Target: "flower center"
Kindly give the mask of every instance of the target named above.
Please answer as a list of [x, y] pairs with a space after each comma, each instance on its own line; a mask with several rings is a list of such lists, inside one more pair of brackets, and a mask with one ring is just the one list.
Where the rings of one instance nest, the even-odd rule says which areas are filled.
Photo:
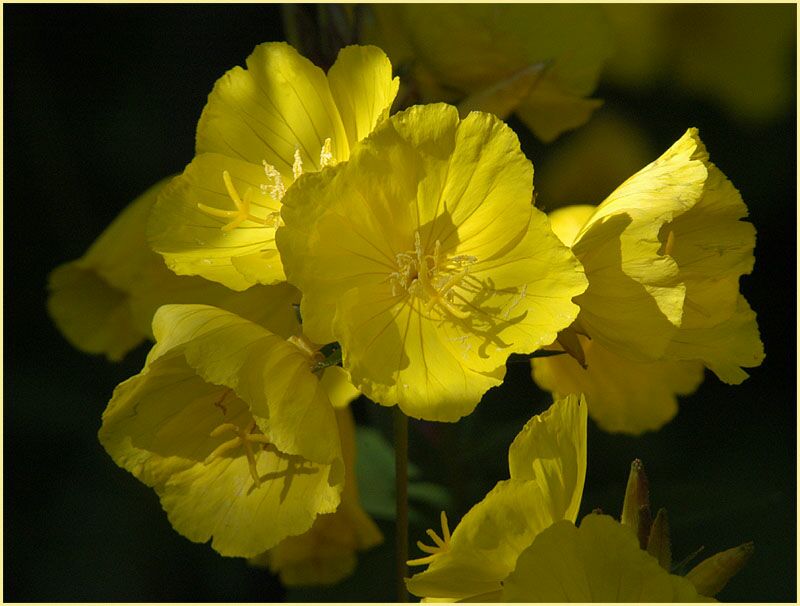
[[456, 307], [454, 303], [455, 293], [453, 289], [464, 281], [471, 265], [477, 261], [476, 257], [468, 255], [461, 255], [449, 257], [441, 253], [441, 244], [439, 240], [435, 241], [433, 254], [427, 254], [422, 245], [419, 232], [415, 232], [415, 250], [396, 254], [397, 271], [391, 272], [389, 278], [393, 296], [400, 296], [404, 293], [420, 299], [425, 305], [425, 309], [429, 314], [434, 308], [463, 320], [469, 317], [468, 313]]
[[428, 529], [426, 532], [433, 541], [436, 546], [431, 546], [423, 543], [417, 540], [417, 547], [422, 551], [430, 555], [407, 561], [407, 564], [413, 566], [430, 564], [438, 555], [449, 550], [451, 536], [447, 518], [445, 512], [441, 511], [440, 520], [442, 531], [442, 538], [433, 529]]
[[[223, 170], [223, 180], [229, 197], [235, 206], [235, 210], [223, 210], [197, 202], [197, 207], [205, 213], [211, 216], [230, 219], [228, 223], [222, 225], [221, 230], [226, 233], [238, 227], [245, 221], [249, 221], [276, 229], [281, 225], [280, 211], [271, 212], [262, 218], [251, 213], [251, 207], [255, 191], [249, 186], [242, 197], [238, 193], [227, 170]], [[279, 171], [272, 165], [262, 160], [265, 175], [267, 182], [259, 185], [259, 191], [264, 195], [268, 195], [276, 202], [280, 202], [285, 194], [287, 188]], [[321, 149], [319, 164], [320, 169], [336, 164], [332, 151], [331, 138], [326, 138]], [[292, 168], [294, 181], [298, 179], [303, 173], [303, 164], [299, 148], [295, 148]]]

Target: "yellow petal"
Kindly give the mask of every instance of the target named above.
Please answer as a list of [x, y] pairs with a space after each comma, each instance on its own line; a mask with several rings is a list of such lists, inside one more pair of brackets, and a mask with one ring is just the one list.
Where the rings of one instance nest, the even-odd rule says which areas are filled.
[[639, 362], [620, 357], [605, 347], [597, 340], [589, 340], [579, 335], [588, 368], [583, 369], [572, 356], [565, 354], [532, 360], [534, 381], [542, 388], [552, 392], [556, 398], [569, 393], [585, 393], [590, 416], [606, 431], [634, 434], [657, 430], [674, 417], [678, 409], [676, 396], [692, 394], [703, 380], [703, 366], [699, 361], [671, 361]]
[[127, 294], [112, 287], [92, 270], [84, 268], [77, 261], [58, 266], [50, 275], [48, 285], [50, 292], [47, 305], [49, 314], [64, 337], [75, 347], [87, 353], [106, 355], [112, 361], [120, 360], [125, 354], [145, 339], [147, 335], [137, 327], [132, 316]]
[[325, 390], [334, 408], [339, 409], [346, 408], [350, 403], [362, 394], [353, 386], [347, 373], [341, 366], [332, 366], [325, 369], [320, 379], [320, 383]]
[[[199, 275], [240, 292], [257, 282], [268, 284], [285, 280], [279, 257], [264, 265], [258, 274], [248, 279], [234, 267], [231, 258], [275, 250], [274, 239], [275, 223], [270, 214], [280, 211], [280, 203], [261, 190], [261, 185], [268, 182], [263, 167], [222, 155], [209, 153], [197, 156], [180, 177], [176, 178], [161, 194], [152, 212], [148, 226], [148, 239], [154, 251], [162, 255], [171, 270], [181, 275]], [[234, 202], [226, 187], [224, 176], [225, 171], [229, 172], [234, 187], [241, 196], [245, 196], [249, 188], [251, 197], [250, 212], [256, 220], [247, 220], [238, 227], [228, 231], [221, 229], [229, 222], [224, 218], [216, 217], [201, 209], [198, 204], [222, 211], [235, 210]]]
[[590, 287], [576, 301], [582, 308], [576, 327], [614, 353], [637, 361], [674, 360], [701, 360], [727, 382], [738, 383], [748, 376], [739, 368], [757, 366], [764, 357], [754, 315], [739, 294], [738, 278], [752, 269], [755, 231], [751, 224], [740, 221], [748, 212], [737, 190], [710, 161], [696, 129], [690, 129], [665, 154], [625, 182], [600, 205], [576, 237], [572, 249], [586, 269]]
[[163, 488], [158, 489], [162, 505], [167, 512], [170, 522], [178, 532], [195, 542], [212, 541], [212, 547], [222, 555], [241, 557], [254, 556], [272, 547], [286, 537], [305, 532], [312, 524], [317, 515], [332, 512], [339, 503], [338, 490], [330, 485], [327, 467], [262, 451], [257, 460], [257, 471], [262, 483], [256, 488], [245, 457], [220, 457], [207, 464], [200, 462], [185, 470], [172, 475]]
[[756, 321], [756, 316], [743, 296], [739, 295], [733, 316], [715, 326], [694, 328], [682, 328], [673, 339], [665, 353], [666, 357], [679, 360], [694, 359], [700, 360], [724, 382], [730, 384], [739, 384], [749, 376], [742, 368], [759, 367], [765, 356]]
[[520, 555], [515, 569], [504, 582], [503, 601], [524, 602], [689, 602], [706, 601], [686, 579], [669, 573], [661, 568], [656, 560], [640, 548], [634, 535], [608, 516], [590, 514], [584, 518], [579, 529], [567, 521], [558, 522], [537, 536], [531, 545]]
[[583, 396], [570, 395], [555, 402], [547, 411], [531, 419], [517, 436], [509, 449], [509, 469], [511, 478], [518, 480], [533, 480], [539, 483], [553, 520], [564, 519], [574, 521], [577, 517], [583, 491], [586, 469], [586, 457], [587, 405]]
[[589, 205], [570, 205], [555, 210], [548, 214], [551, 229], [563, 244], [571, 247], [577, 235], [594, 212], [596, 207]]
[[348, 140], [324, 72], [286, 43], [266, 43], [258, 46], [247, 59], [247, 70], [237, 67], [230, 70], [217, 82], [201, 117], [197, 131], [197, 154], [212, 152], [243, 160], [261, 167], [264, 160], [279, 171], [288, 185], [291, 181], [295, 149], [299, 149], [304, 166], [319, 171], [320, 151], [327, 137], [332, 139], [334, 158], [345, 160], [349, 154]]
[[89, 353], [103, 353], [113, 360], [117, 360], [149, 335], [149, 322], [143, 326], [137, 322], [131, 304], [132, 291], [159, 269], [167, 274], [161, 261], [148, 247], [143, 236], [148, 213], [158, 195], [170, 179], [165, 179], [154, 185], [131, 203], [104, 231], [81, 258], [58, 267], [49, 277], [49, 289], [48, 310], [59, 329], [74, 346]]
[[146, 240], [146, 225], [150, 211], [160, 193], [170, 180], [164, 180], [151, 188], [131, 203], [98, 238], [83, 257], [54, 270], [50, 278], [48, 308], [58, 327], [75, 346], [91, 353], [105, 353], [110, 359], [118, 359], [144, 339], [152, 339], [151, 322], [158, 306], [170, 303], [204, 303], [223, 308], [266, 327], [272, 332], [287, 338], [300, 330], [292, 305], [299, 302], [299, 292], [286, 283], [273, 286], [257, 286], [240, 293], [198, 277], [178, 276], [169, 270], [161, 257], [150, 250]]
[[462, 518], [445, 548], [435, 555], [427, 570], [413, 576], [407, 583], [409, 591], [419, 596], [455, 599], [475, 598], [501, 590], [503, 581], [514, 568], [518, 556], [538, 534], [558, 520], [574, 520], [579, 506], [586, 470], [586, 403], [578, 404], [578, 396], [572, 396], [553, 405], [546, 413], [532, 418], [516, 438], [509, 451], [510, 480], [501, 482]]
[[281, 581], [286, 585], [311, 585], [336, 583], [352, 573], [356, 564], [356, 552], [368, 549], [380, 543], [384, 539], [377, 527], [360, 505], [355, 474], [355, 428], [351, 411], [347, 408], [336, 411], [346, 470], [346, 477], [340, 505], [335, 513], [319, 516], [310, 530], [302, 535], [288, 538], [252, 563], [268, 566], [272, 572], [280, 574]]
[[348, 337], [343, 362], [358, 389], [376, 402], [386, 405], [397, 403], [407, 415], [430, 420], [453, 421], [473, 411], [484, 392], [502, 382], [501, 368], [492, 373], [475, 372], [463, 364], [454, 347], [420, 312], [405, 304], [385, 299], [385, 293], [380, 287], [351, 289], [341, 300], [341, 315], [337, 315], [337, 328]]
[[340, 51], [336, 61], [328, 73], [328, 79], [333, 97], [345, 129], [350, 148], [371, 133], [379, 122], [388, 117], [390, 108], [398, 90], [399, 78], [391, 79], [392, 67], [387, 57], [379, 48], [371, 46], [349, 46]]

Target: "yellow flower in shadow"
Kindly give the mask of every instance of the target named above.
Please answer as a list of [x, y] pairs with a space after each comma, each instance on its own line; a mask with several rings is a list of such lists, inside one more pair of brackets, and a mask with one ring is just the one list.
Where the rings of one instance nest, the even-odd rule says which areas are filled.
[[599, 207], [577, 206], [561, 208], [550, 214], [551, 226], [582, 262], [589, 282], [588, 289], [574, 300], [582, 308], [575, 323], [560, 335], [553, 348], [567, 351], [571, 357], [557, 356], [533, 360], [534, 378], [542, 387], [557, 394], [585, 392], [591, 413], [606, 430], [634, 433], [657, 429], [673, 417], [677, 409], [675, 396], [692, 393], [702, 380], [702, 366], [709, 368], [725, 383], [739, 384], [749, 375], [742, 369], [759, 366], [764, 356], [755, 316], [739, 290], [739, 277], [750, 272], [754, 262], [755, 228], [742, 220], [748, 212], [737, 190], [709, 159], [696, 129], [690, 129], [667, 152], [623, 183]]

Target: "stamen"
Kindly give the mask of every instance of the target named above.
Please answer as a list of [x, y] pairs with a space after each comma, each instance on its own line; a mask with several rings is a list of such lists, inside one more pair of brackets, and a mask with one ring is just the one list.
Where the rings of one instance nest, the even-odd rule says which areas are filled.
[[441, 511], [440, 518], [441, 527], [442, 527], [443, 536], [445, 543], [449, 544], [450, 539], [451, 535], [447, 518], [445, 511]]
[[218, 437], [226, 432], [231, 431], [238, 432], [239, 428], [235, 425], [231, 423], [223, 423], [214, 429], [209, 435], [211, 437]]
[[213, 451], [208, 456], [204, 461], [206, 465], [226, 452], [227, 452], [240, 445], [241, 441], [239, 437], [237, 436], [225, 442], [219, 446]]
[[417, 541], [416, 544], [419, 549], [424, 552], [430, 554], [436, 554], [440, 551], [436, 547], [432, 547], [425, 544], [420, 541]]
[[445, 544], [443, 540], [439, 537], [437, 533], [431, 529], [427, 529], [426, 533], [434, 542], [440, 549], [444, 548]]
[[432, 529], [425, 531], [437, 546], [431, 546], [418, 541], [416, 546], [422, 551], [430, 555], [407, 561], [407, 564], [412, 566], [429, 564], [439, 555], [449, 550], [451, 535], [446, 515], [442, 510], [440, 517], [440, 521], [442, 529], [442, 538]]
[[468, 274], [470, 265], [477, 261], [476, 257], [469, 255], [459, 255], [449, 258], [441, 253], [441, 241], [435, 240], [433, 255], [425, 253], [419, 232], [414, 233], [414, 251], [397, 253], [395, 257], [397, 271], [390, 272], [389, 281], [392, 291], [392, 296], [399, 296], [405, 293], [414, 297], [419, 297], [424, 305], [425, 314], [437, 310], [464, 321], [470, 317], [470, 312], [454, 305], [454, 289], [464, 281]]
[[258, 474], [256, 456], [258, 452], [253, 450], [253, 444], [259, 444], [264, 451], [274, 449], [267, 436], [259, 432], [254, 419], [244, 430], [232, 423], [222, 423], [210, 432], [209, 436], [215, 438], [232, 431], [236, 436], [220, 445], [209, 454], [204, 461], [206, 465], [225, 453], [241, 446], [248, 463], [250, 474], [256, 487], [260, 487], [261, 480]]

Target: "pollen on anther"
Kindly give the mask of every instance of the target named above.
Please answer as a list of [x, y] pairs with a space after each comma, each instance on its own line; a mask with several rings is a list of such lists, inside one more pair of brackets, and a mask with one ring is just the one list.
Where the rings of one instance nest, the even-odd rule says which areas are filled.
[[299, 148], [295, 148], [293, 166], [292, 168], [293, 172], [293, 177], [296, 181], [303, 173], [303, 163]]
[[334, 165], [335, 161], [332, 152], [332, 145], [331, 138], [326, 138], [322, 147], [320, 154], [320, 169], [325, 167]]
[[261, 193], [270, 195], [275, 201], [280, 201], [285, 194], [286, 188], [280, 173], [273, 165], [269, 164], [266, 160], [262, 160], [265, 175], [268, 180], [268, 184], [260, 184]]

